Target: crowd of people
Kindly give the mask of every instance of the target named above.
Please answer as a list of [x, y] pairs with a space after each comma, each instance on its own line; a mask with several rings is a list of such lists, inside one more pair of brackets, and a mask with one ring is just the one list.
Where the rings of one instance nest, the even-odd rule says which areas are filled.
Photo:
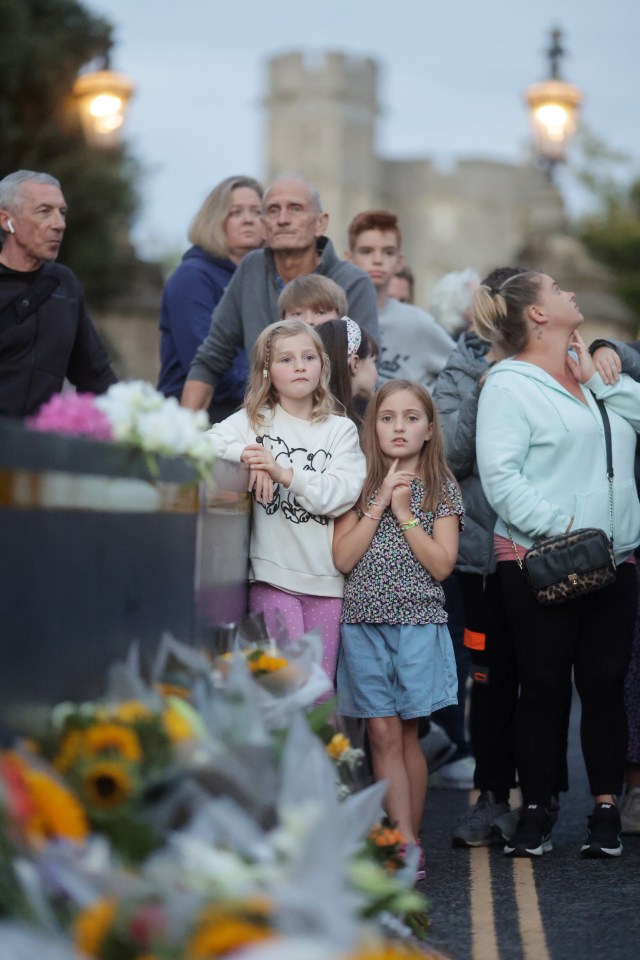
[[[537, 857], [551, 849], [551, 834], [567, 784], [567, 741], [573, 682], [581, 701], [581, 745], [594, 804], [580, 853], [587, 858], [621, 855], [623, 833], [640, 833], [640, 629], [636, 552], [640, 541], [636, 446], [640, 423], [640, 357], [633, 345], [596, 340], [589, 349], [578, 332], [583, 318], [575, 298], [547, 275], [524, 267], [498, 267], [483, 279], [471, 268], [445, 275], [433, 291], [433, 315], [414, 304], [413, 272], [404, 264], [399, 218], [391, 211], [364, 210], [351, 220], [343, 259], [326, 235], [329, 218], [313, 185], [296, 176], [279, 177], [265, 189], [251, 177], [226, 178], [210, 192], [189, 229], [190, 247], [165, 286], [160, 315], [160, 391], [190, 408], [209, 410], [211, 443], [219, 456], [246, 465], [253, 504], [248, 603], [275, 635], [285, 628], [291, 640], [316, 627], [323, 633], [323, 669], [335, 681], [340, 714], [364, 723], [373, 777], [387, 781], [386, 813], [420, 854], [419, 876], [425, 869], [421, 838], [432, 733], [446, 731], [446, 762], [433, 778], [433, 785], [478, 789], [477, 799], [452, 830], [452, 844], [471, 847], [501, 841], [508, 857]], [[71, 271], [55, 262], [64, 233], [66, 208], [60, 184], [47, 174], [19, 171], [0, 180], [0, 415], [26, 418], [68, 381], [80, 391], [104, 392], [116, 378], [85, 307], [81, 286]], [[612, 583], [547, 606], [534, 595], [524, 570], [527, 552], [538, 540], [593, 527], [608, 535], [617, 567]], [[523, 806], [512, 810], [509, 793], [519, 783]]]

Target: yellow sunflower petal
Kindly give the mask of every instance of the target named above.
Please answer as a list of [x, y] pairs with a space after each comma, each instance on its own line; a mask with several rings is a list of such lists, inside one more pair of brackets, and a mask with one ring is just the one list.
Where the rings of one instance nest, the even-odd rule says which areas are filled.
[[96, 756], [102, 753], [114, 752], [119, 754], [126, 760], [132, 763], [138, 762], [141, 758], [142, 752], [138, 737], [133, 731], [118, 723], [100, 723], [85, 730], [83, 750], [90, 756]]
[[59, 837], [76, 841], [83, 841], [88, 833], [88, 826], [83, 808], [71, 791], [57, 781], [38, 770], [27, 769], [25, 776], [29, 793], [34, 807], [34, 815], [27, 827], [27, 832], [33, 834], [34, 838], [46, 838]]
[[95, 902], [79, 914], [74, 923], [74, 938], [77, 948], [88, 957], [97, 957], [103, 942], [107, 935], [116, 915], [117, 905], [115, 900], [105, 898]]

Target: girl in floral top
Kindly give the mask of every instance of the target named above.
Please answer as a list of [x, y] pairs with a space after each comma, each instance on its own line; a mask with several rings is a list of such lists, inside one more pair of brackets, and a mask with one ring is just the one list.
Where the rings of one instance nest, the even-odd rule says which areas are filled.
[[457, 702], [457, 673], [440, 581], [450, 575], [456, 561], [463, 511], [460, 492], [446, 464], [442, 434], [431, 397], [419, 383], [405, 380], [390, 380], [372, 398], [365, 415], [362, 439], [367, 465], [367, 478], [357, 507], [336, 521], [333, 542], [334, 562], [346, 577], [342, 618], [342, 646], [337, 675], [339, 708], [344, 716], [365, 718], [375, 778], [387, 780], [386, 812], [410, 843], [417, 843], [428, 781], [426, 763], [418, 742], [418, 719]]

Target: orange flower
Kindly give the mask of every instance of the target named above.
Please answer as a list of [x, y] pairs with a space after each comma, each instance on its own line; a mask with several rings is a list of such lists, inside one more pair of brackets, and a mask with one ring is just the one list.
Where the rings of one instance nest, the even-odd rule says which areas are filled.
[[229, 915], [216, 917], [201, 927], [192, 939], [187, 952], [188, 960], [212, 960], [216, 958], [223, 957], [248, 945], [272, 938], [275, 934], [269, 929]]
[[372, 830], [369, 835], [368, 839], [377, 845], [382, 847], [391, 846], [398, 844], [406, 844], [406, 839], [400, 831], [394, 828], [388, 828], [380, 826]]
[[416, 947], [408, 943], [399, 943], [384, 942], [384, 943], [370, 947], [349, 955], [348, 960], [446, 960], [441, 954], [431, 952], [427, 953]]
[[233, 901], [219, 905], [212, 905], [203, 911], [195, 933], [187, 951], [188, 960], [212, 960], [234, 952], [250, 944], [273, 938], [275, 934], [269, 925], [273, 905], [269, 898], [259, 894], [243, 900]]
[[63, 838], [80, 842], [88, 836], [88, 826], [83, 808], [71, 791], [51, 777], [38, 770], [26, 768], [24, 774], [28, 790], [33, 806], [33, 812], [26, 826], [27, 835], [34, 840], [42, 840], [50, 838]]

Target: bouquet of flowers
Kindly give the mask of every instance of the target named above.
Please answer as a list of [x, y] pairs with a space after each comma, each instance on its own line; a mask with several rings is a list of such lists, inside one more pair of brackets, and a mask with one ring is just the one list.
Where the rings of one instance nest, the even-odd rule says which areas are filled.
[[[425, 912], [426, 902], [412, 887], [395, 833], [379, 826], [384, 783], [340, 793], [339, 766], [359, 760], [346, 737], [329, 724], [332, 704], [292, 710], [286, 725], [268, 726], [255, 692], [262, 689], [248, 657], [234, 656], [223, 682], [213, 682], [210, 658], [165, 636], [148, 680], [143, 679], [135, 648], [126, 663], [113, 665], [104, 699], [85, 704], [61, 704], [52, 711], [50, 731], [36, 743], [23, 743], [3, 753], [0, 762], [0, 912], [40, 925], [59, 949], [102, 960], [212, 960], [219, 957], [245, 959], [394, 960], [423, 956], [412, 937], [417, 928], [408, 918]], [[16, 931], [0, 927], [0, 952], [15, 941]], [[5, 887], [16, 887], [23, 901], [12, 903]]]
[[181, 406], [175, 398], [166, 398], [145, 381], [131, 381], [113, 384], [104, 395], [80, 394], [70, 391], [55, 395], [41, 407], [37, 414], [27, 421], [27, 426], [33, 430], [63, 433], [104, 441], [113, 441], [139, 448], [147, 455], [150, 468], [154, 468], [154, 457], [158, 455], [170, 457], [185, 456], [205, 479], [215, 459], [205, 431], [210, 427], [207, 415], [203, 410], [195, 412]]

